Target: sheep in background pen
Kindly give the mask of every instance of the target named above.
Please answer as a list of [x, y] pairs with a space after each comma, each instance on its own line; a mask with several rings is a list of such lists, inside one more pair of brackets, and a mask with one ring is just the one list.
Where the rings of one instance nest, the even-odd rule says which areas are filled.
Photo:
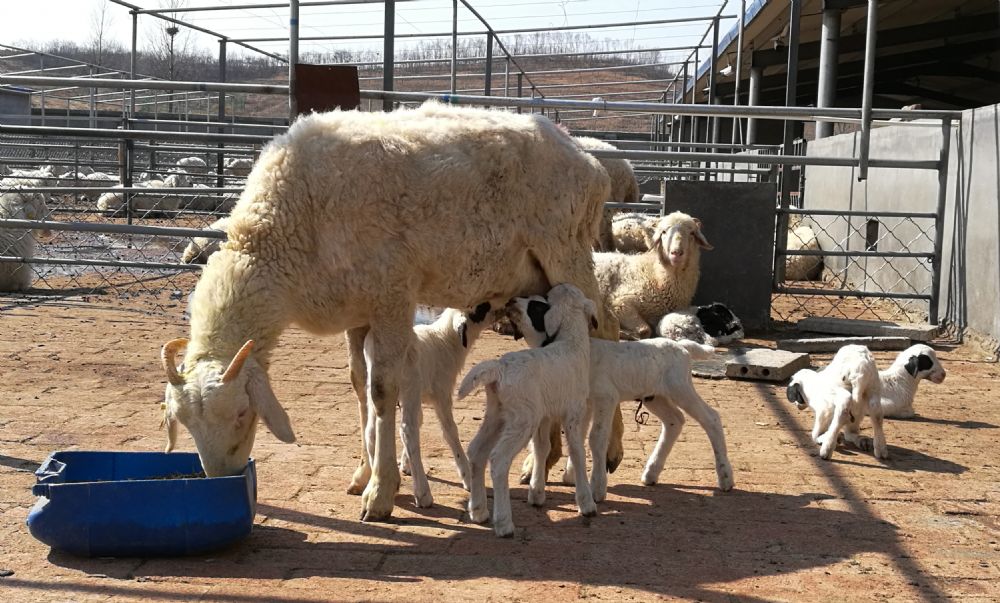
[[[597, 158], [608, 174], [611, 182], [611, 194], [608, 201], [621, 203], [638, 202], [640, 198], [639, 185], [630, 162], [625, 159], [603, 158]], [[615, 250], [612, 234], [612, 217], [621, 210], [605, 207], [601, 222], [599, 236], [594, 247], [603, 251], [611, 251]], [[618, 150], [614, 145], [595, 138], [585, 137], [573, 137], [574, 141], [586, 151], [595, 150]]]
[[[132, 201], [132, 210], [146, 212], [171, 212], [179, 209], [186, 198], [165, 192], [161, 194], [135, 194]], [[161, 180], [152, 180], [136, 183], [134, 187], [148, 189], [158, 189], [185, 188], [190, 186], [189, 175], [174, 173]], [[124, 208], [126, 192], [110, 191], [102, 194], [97, 201], [97, 209], [103, 211], [117, 211]], [[122, 188], [119, 184], [114, 188]]]
[[[462, 381], [458, 391], [459, 400], [481, 387], [486, 390], [486, 409], [480, 428], [469, 445], [468, 454], [471, 472], [471, 484], [468, 511], [473, 522], [482, 523], [489, 517], [485, 484], [485, 465], [489, 458], [493, 489], [493, 528], [497, 536], [508, 537], [515, 531], [510, 508], [509, 471], [515, 455], [531, 441], [534, 461], [528, 494], [529, 505], [544, 505], [546, 464], [551, 422], [560, 421], [565, 432], [572, 466], [575, 472], [576, 501], [580, 515], [591, 516], [597, 512], [593, 495], [586, 477], [586, 457], [584, 439], [587, 422], [588, 373], [590, 365], [589, 326], [598, 327], [596, 305], [571, 284], [560, 284], [550, 290], [547, 297], [550, 308], [543, 318], [544, 347], [506, 353], [498, 359], [485, 361], [474, 366]], [[598, 471], [603, 472], [602, 460], [597, 458]]]
[[[822, 271], [823, 265], [823, 257], [816, 255], [787, 255], [785, 259], [785, 281], [807, 281], [816, 280]], [[820, 251], [821, 247], [812, 226], [803, 222], [802, 216], [794, 215], [789, 219], [786, 249], [790, 251]]]
[[[552, 281], [573, 283], [595, 299], [599, 293], [589, 254], [610, 185], [604, 168], [545, 117], [427, 103], [417, 109], [380, 113], [337, 111], [302, 116], [264, 149], [231, 216], [228, 243], [210, 257], [191, 298], [190, 342], [179, 338], [165, 344], [162, 361], [168, 380], [165, 413], [170, 437], [179, 421], [191, 432], [207, 475], [233, 474], [243, 470], [253, 444], [258, 416], [281, 441], [295, 441], [290, 421], [267, 379], [271, 355], [282, 331], [293, 322], [313, 333], [347, 333], [352, 384], [362, 401], [367, 399], [362, 370], [365, 337], [371, 334], [373, 354], [367, 367], [376, 433], [371, 477], [362, 495], [362, 519], [375, 520], [390, 517], [399, 481], [395, 444], [395, 408], [410, 346], [414, 339], [412, 320], [416, 304], [464, 308], [489, 300], [545, 291]], [[601, 335], [612, 336], [618, 324], [604, 313]], [[609, 465], [621, 461], [621, 446], [609, 446]], [[183, 375], [177, 371], [176, 354], [186, 346]], [[365, 426], [368, 404], [358, 404]]]
[[188, 173], [195, 174], [203, 174], [207, 172], [208, 167], [206, 161], [200, 157], [194, 156], [179, 159], [175, 165], [179, 168]]
[[654, 235], [660, 218], [655, 215], [640, 213], [622, 213], [612, 217], [611, 224], [612, 250], [624, 253], [642, 253], [652, 248]]
[[[620, 401], [640, 399], [661, 420], [661, 434], [642, 474], [643, 484], [650, 485], [656, 483], [673, 446], [679, 436], [685, 420], [682, 409], [695, 419], [705, 431], [713, 448], [719, 488], [725, 492], [733, 488], [733, 472], [728, 456], [724, 432], [718, 412], [708, 406], [695, 390], [691, 374], [691, 359], [707, 359], [715, 352], [712, 347], [688, 341], [676, 342], [661, 338], [630, 342], [616, 342], [590, 338], [589, 392], [588, 401], [593, 420], [589, 438], [593, 463], [591, 486], [595, 503], [606, 498], [607, 476], [599, 462], [605, 456], [613, 415], [618, 414]], [[512, 299], [508, 312], [512, 323], [531, 348], [543, 347], [548, 339], [545, 329], [545, 317], [551, 307], [547, 299], [541, 296]], [[566, 476], [574, 476], [575, 472], [567, 471]]]
[[916, 392], [920, 381], [926, 379], [936, 384], [942, 383], [946, 376], [946, 371], [941, 365], [934, 350], [925, 344], [916, 344], [900, 353], [889, 368], [879, 372], [881, 387], [881, 407], [885, 417], [898, 418], [909, 418], [915, 416], [913, 405]]
[[[420, 432], [422, 421], [422, 403], [427, 403], [433, 407], [442, 429], [442, 436], [451, 450], [463, 487], [469, 489], [469, 462], [461, 444], [458, 429], [453, 416], [452, 391], [471, 347], [484, 329], [493, 322], [494, 312], [490, 302], [483, 302], [470, 313], [448, 308], [430, 325], [418, 325], [414, 326], [415, 340], [409, 351], [410, 357], [408, 363], [414, 370], [404, 381], [400, 389], [401, 422], [400, 431], [403, 449], [399, 464], [402, 474], [412, 475], [415, 502], [418, 507], [430, 507], [434, 502], [423, 466], [420, 445]], [[368, 407], [369, 420], [364, 433], [362, 463], [370, 469], [370, 464], [365, 462], [374, 450], [374, 408]], [[365, 358], [372, 356], [372, 339], [370, 335], [365, 340]]]
[[[43, 220], [48, 214], [43, 194], [33, 193], [28, 189], [0, 192], [0, 219]], [[36, 247], [36, 240], [30, 230], [0, 227], [0, 255], [33, 259]], [[34, 274], [31, 265], [21, 262], [0, 262], [0, 291], [22, 291], [31, 288]], [[43, 236], [48, 233], [44, 230], [40, 232]]]
[[709, 250], [713, 248], [702, 232], [700, 221], [679, 211], [659, 219], [653, 238], [653, 248], [641, 254], [629, 255], [618, 253], [594, 253], [595, 271], [604, 301], [618, 318], [623, 336], [640, 339], [650, 336], [659, 320], [667, 313], [690, 305], [700, 277], [700, 254], [702, 249]]
[[[883, 412], [881, 404], [881, 385], [877, 368], [869, 349], [859, 345], [847, 345], [840, 348], [828, 366], [822, 370], [802, 369], [794, 374], [786, 390], [786, 397], [801, 410], [809, 406], [815, 415], [812, 437], [813, 441], [820, 445], [820, 457], [829, 460], [843, 430], [844, 439], [863, 450], [874, 450], [874, 456], [879, 459], [888, 459], [888, 452], [883, 427]], [[874, 438], [868, 438], [860, 435], [860, 425], [866, 415], [870, 418], [873, 426]]]
[[254, 165], [254, 161], [252, 157], [232, 157], [226, 159], [224, 163], [224, 174], [230, 176], [247, 177], [250, 173]]

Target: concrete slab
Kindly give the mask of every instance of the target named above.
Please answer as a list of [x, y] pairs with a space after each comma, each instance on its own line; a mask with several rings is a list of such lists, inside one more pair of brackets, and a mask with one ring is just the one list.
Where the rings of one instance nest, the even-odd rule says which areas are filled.
[[810, 358], [808, 354], [762, 348], [755, 349], [741, 349], [733, 350], [731, 358], [726, 361], [726, 376], [732, 378], [753, 379], [769, 381], [783, 381], [799, 370], [810, 366]]
[[865, 346], [870, 350], [893, 351], [907, 349], [911, 344], [911, 340], [906, 337], [823, 337], [819, 338], [808, 338], [786, 339], [777, 341], [777, 349], [795, 352], [835, 352], [845, 345], [855, 344]]
[[804, 331], [855, 336], [883, 336], [906, 337], [913, 340], [925, 342], [935, 337], [938, 332], [938, 327], [933, 325], [913, 323], [899, 323], [883, 321], [845, 319], [820, 317], [808, 317], [799, 321], [797, 327], [799, 331]]

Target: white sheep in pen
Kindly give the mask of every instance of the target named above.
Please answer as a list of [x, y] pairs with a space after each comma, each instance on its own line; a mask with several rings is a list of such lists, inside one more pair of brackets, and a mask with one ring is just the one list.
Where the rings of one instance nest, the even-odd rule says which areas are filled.
[[[543, 292], [554, 282], [576, 283], [592, 300], [600, 297], [589, 254], [610, 185], [604, 168], [545, 117], [427, 103], [418, 109], [379, 113], [340, 111], [303, 116], [264, 149], [232, 214], [226, 244], [209, 259], [191, 299], [191, 338], [168, 341], [162, 355], [168, 381], [165, 414], [170, 448], [179, 422], [191, 431], [207, 475], [231, 475], [243, 470], [252, 447], [258, 416], [281, 441], [294, 441], [290, 420], [271, 389], [267, 373], [271, 354], [282, 331], [293, 322], [314, 333], [347, 333], [352, 382], [356, 391], [365, 391], [363, 341], [370, 333], [372, 344], [368, 391], [375, 410], [375, 446], [371, 478], [362, 496], [363, 519], [388, 518], [400, 482], [395, 449], [395, 410], [408, 351], [414, 340], [412, 321], [416, 304], [470, 309], [483, 301]], [[613, 337], [618, 324], [604, 312], [601, 335]], [[177, 372], [176, 354], [185, 346], [184, 374]], [[621, 448], [613, 443], [608, 452], [621, 458]]]
[[[785, 259], [785, 281], [803, 281], [816, 280], [822, 269], [823, 260], [822, 256], [812, 255], [788, 255]], [[803, 223], [799, 223], [793, 226], [789, 225], [786, 248], [789, 251], [821, 251], [819, 241], [812, 227]]]
[[713, 248], [702, 232], [700, 221], [679, 211], [659, 219], [653, 238], [653, 248], [641, 254], [629, 255], [618, 253], [594, 253], [595, 271], [604, 300], [619, 321], [623, 334], [633, 338], [648, 338], [659, 321], [666, 313], [690, 306], [700, 275], [700, 254], [702, 249], [709, 250]]
[[[43, 195], [26, 189], [0, 193], [0, 219], [35, 220], [45, 220], [47, 210]], [[36, 247], [36, 241], [30, 230], [0, 227], [0, 256], [8, 256], [33, 259]], [[0, 262], [0, 291], [22, 291], [30, 288], [33, 280], [33, 271], [31, 265], [21, 262], [5, 262]]]
[[231, 176], [246, 177], [250, 173], [254, 163], [253, 157], [233, 157], [225, 160], [223, 174]]
[[176, 166], [186, 172], [189, 173], [196, 174], [194, 173], [202, 174], [207, 172], [207, 164], [205, 160], [200, 157], [194, 156], [179, 159], [176, 163]]
[[[399, 465], [402, 472], [413, 477], [414, 496], [417, 507], [430, 507], [433, 502], [420, 451], [420, 430], [422, 422], [422, 402], [429, 403], [434, 409], [441, 427], [443, 436], [452, 453], [463, 487], [469, 489], [469, 462], [460, 441], [457, 425], [454, 421], [452, 391], [471, 347], [484, 329], [493, 322], [494, 313], [490, 302], [483, 302], [471, 313], [446, 308], [432, 324], [414, 326], [415, 340], [409, 352], [412, 357], [408, 366], [412, 372], [404, 378], [400, 393], [401, 420], [400, 433], [404, 446]], [[374, 449], [374, 422], [369, 421], [364, 440], [363, 466]], [[371, 358], [373, 340], [370, 334], [365, 340], [365, 356]], [[374, 409], [369, 407], [369, 413], [374, 413]]]
[[926, 379], [936, 384], [942, 383], [946, 376], [946, 371], [941, 365], [934, 350], [925, 344], [917, 344], [900, 353], [889, 368], [879, 372], [881, 387], [881, 407], [885, 417], [900, 418], [914, 417], [913, 401], [920, 381]]
[[659, 220], [658, 216], [636, 212], [613, 215], [610, 225], [611, 233], [611, 249], [623, 253], [641, 253], [653, 248], [653, 239]]
[[[133, 210], [145, 212], [166, 212], [177, 211], [186, 198], [173, 194], [165, 193], [163, 194], [148, 194], [142, 193], [133, 195], [132, 206]], [[162, 189], [181, 188], [190, 186], [189, 177], [183, 174], [174, 174], [168, 176], [163, 180], [150, 180], [143, 182], [135, 183], [133, 187], [148, 189]], [[110, 191], [102, 194], [97, 200], [97, 209], [103, 211], [121, 210], [125, 203], [125, 193], [116, 191]], [[119, 184], [114, 188], [122, 188]]]
[[[590, 484], [595, 502], [601, 502], [606, 498], [607, 475], [597, 460], [604, 458], [610, 434], [611, 422], [621, 401], [638, 399], [661, 420], [661, 434], [642, 475], [643, 483], [649, 485], [656, 483], [668, 456], [682, 429], [685, 419], [682, 409], [694, 418], [706, 432], [713, 448], [719, 488], [725, 492], [733, 488], [733, 472], [728, 457], [722, 422], [717, 412], [705, 403], [695, 390], [691, 375], [691, 359], [706, 359], [715, 351], [712, 347], [688, 341], [677, 342], [661, 338], [630, 342], [616, 342], [590, 338], [589, 394], [588, 401], [593, 418], [590, 436], [591, 455], [594, 460]], [[515, 298], [509, 308], [510, 320], [531, 348], [544, 347], [548, 338], [545, 328], [545, 317], [551, 307], [548, 300], [540, 296]], [[566, 477], [575, 475], [575, 471], [566, 471]]]
[[[639, 185], [630, 162], [626, 159], [604, 158], [597, 158], [607, 172], [611, 181], [611, 195], [607, 201], [623, 203], [636, 202], [640, 200]], [[613, 216], [621, 210], [605, 208], [602, 218], [599, 235], [595, 247], [603, 251], [610, 251], [614, 250], [611, 225]], [[598, 139], [587, 137], [574, 137], [573, 140], [585, 150], [618, 150], [614, 145]]]
[[514, 457], [531, 441], [534, 460], [528, 495], [528, 503], [539, 507], [545, 500], [545, 468], [551, 421], [560, 421], [566, 434], [571, 464], [575, 471], [576, 499], [579, 513], [584, 516], [596, 515], [595, 501], [586, 477], [586, 459], [584, 440], [588, 417], [587, 398], [590, 361], [589, 326], [598, 326], [596, 305], [571, 284], [560, 284], [550, 290], [547, 297], [552, 308], [544, 316], [545, 347], [510, 352], [495, 360], [488, 360], [473, 367], [462, 381], [457, 394], [461, 400], [480, 387], [486, 390], [486, 408], [480, 428], [470, 443], [468, 453], [471, 473], [468, 509], [472, 522], [483, 523], [488, 517], [485, 482], [485, 464], [489, 458], [494, 497], [493, 526], [498, 537], [512, 536], [514, 529], [510, 507], [509, 470]]
[[[840, 348], [828, 366], [822, 370], [802, 369], [794, 374], [786, 390], [786, 397], [801, 410], [809, 406], [815, 414], [812, 440], [820, 445], [820, 457], [829, 460], [842, 432], [845, 440], [864, 450], [873, 450], [877, 459], [888, 459], [888, 452], [883, 427], [883, 412], [880, 400], [881, 394], [881, 385], [875, 361], [868, 349], [859, 345], [847, 345]], [[868, 438], [860, 435], [860, 425], [866, 415], [870, 418], [873, 426], [874, 438]]]

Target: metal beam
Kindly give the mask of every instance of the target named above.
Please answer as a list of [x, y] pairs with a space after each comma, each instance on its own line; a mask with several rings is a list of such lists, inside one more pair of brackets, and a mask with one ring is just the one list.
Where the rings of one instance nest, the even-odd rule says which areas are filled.
[[[817, 90], [817, 106], [822, 107], [834, 106], [837, 92], [837, 70], [839, 59], [838, 47], [841, 25], [841, 10], [836, 8], [825, 8], [822, 17], [821, 45], [818, 89]], [[830, 122], [818, 122], [816, 132], [816, 139], [823, 138], [832, 135], [834, 125]]]
[[[785, 107], [792, 107], [796, 105], [796, 97], [798, 62], [798, 51], [801, 15], [801, 0], [790, 0], [789, 17], [788, 50], [786, 73], [786, 84]], [[786, 214], [779, 214], [776, 221], [775, 246], [773, 272], [773, 288], [781, 287], [784, 280], [785, 258], [783, 251], [787, 246], [787, 232], [788, 218]], [[784, 210], [791, 205], [792, 173], [791, 165], [785, 163], [781, 170], [779, 206]], [[783, 124], [783, 135], [782, 154], [787, 155], [791, 153], [796, 122], [786, 120]]]
[[[395, 0], [385, 0], [384, 5], [384, 30], [383, 53], [383, 80], [382, 84], [383, 90], [390, 91], [394, 90], [394, 64], [395, 14]], [[391, 100], [385, 99], [383, 102], [383, 111], [389, 112], [393, 109]]]
[[875, 78], [875, 62], [877, 38], [877, 28], [878, 0], [868, 0], [868, 10], [866, 28], [867, 41], [866, 46], [864, 74], [864, 82], [862, 94], [862, 120], [859, 147], [859, 158], [858, 181], [867, 180], [870, 144], [874, 82]]

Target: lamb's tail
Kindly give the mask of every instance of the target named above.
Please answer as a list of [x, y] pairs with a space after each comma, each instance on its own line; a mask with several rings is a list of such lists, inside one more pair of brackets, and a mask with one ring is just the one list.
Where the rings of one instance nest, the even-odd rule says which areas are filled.
[[676, 341], [676, 343], [685, 349], [693, 360], [702, 360], [711, 358], [715, 351], [713, 346], [697, 343], [693, 341], [684, 339]]
[[474, 366], [463, 379], [458, 390], [458, 398], [463, 399], [473, 391], [479, 388], [500, 380], [501, 370], [499, 362], [492, 360], [488, 360]]

